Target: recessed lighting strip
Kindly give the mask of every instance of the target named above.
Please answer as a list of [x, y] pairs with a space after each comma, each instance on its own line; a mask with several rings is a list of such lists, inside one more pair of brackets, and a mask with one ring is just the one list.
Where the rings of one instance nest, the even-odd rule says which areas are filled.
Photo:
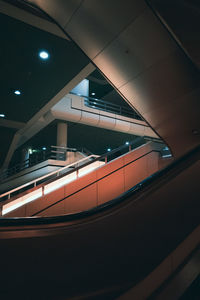
[[[105, 162], [99, 161], [97, 161], [88, 166], [84, 167], [78, 171], [78, 174], [76, 170], [72, 173], [54, 181], [44, 186], [44, 195], [48, 194], [55, 190], [56, 190], [65, 185], [87, 174], [91, 172], [97, 168], [105, 164]], [[15, 200], [3, 205], [2, 210], [2, 215], [4, 215], [26, 204], [39, 198], [43, 196], [42, 189], [43, 188], [40, 188], [24, 196], [20, 197]]]

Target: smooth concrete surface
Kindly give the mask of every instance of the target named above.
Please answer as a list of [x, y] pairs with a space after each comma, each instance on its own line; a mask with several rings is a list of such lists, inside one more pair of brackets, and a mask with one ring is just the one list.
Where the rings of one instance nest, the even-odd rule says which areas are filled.
[[59, 101], [56, 105], [52, 107], [48, 114], [48, 118], [52, 119], [56, 119], [73, 122], [80, 123], [92, 126], [99, 127], [116, 131], [123, 132], [140, 136], [158, 137], [155, 133], [148, 125], [145, 121], [132, 118], [109, 112], [97, 109], [92, 108], [85, 105], [84, 97], [78, 96], [79, 95], [68, 94]]
[[58, 122], [57, 125], [57, 146], [62, 147], [67, 147], [67, 123], [63, 122]]
[[109, 201], [119, 196], [131, 188], [138, 183], [159, 170], [160, 153], [153, 151], [162, 146], [152, 142], [150, 142], [114, 160], [86, 175], [77, 179], [54, 191], [42, 197], [24, 205], [25, 209], [16, 209], [6, 215], [7, 217], [16, 216], [14, 217], [33, 216], [33, 215], [46, 216], [59, 215], [69, 213], [73, 213], [86, 210]]

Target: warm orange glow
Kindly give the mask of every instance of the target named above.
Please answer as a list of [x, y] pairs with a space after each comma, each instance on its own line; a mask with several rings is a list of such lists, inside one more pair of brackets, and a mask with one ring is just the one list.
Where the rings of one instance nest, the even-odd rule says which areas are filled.
[[76, 173], [74, 171], [73, 173], [63, 177], [61, 179], [55, 180], [55, 181], [51, 183], [46, 185], [44, 188], [44, 193], [45, 195], [63, 186], [68, 183], [69, 183], [74, 180], [77, 179]]
[[81, 177], [91, 172], [97, 168], [105, 164], [105, 162], [98, 161], [94, 162], [94, 163], [79, 170], [78, 175], [78, 177]]
[[91, 172], [97, 168], [105, 164], [105, 162], [103, 162], [97, 161], [85, 167], [84, 167], [78, 171], [78, 175], [77, 177], [77, 172], [75, 171], [72, 173], [61, 178], [62, 179], [55, 180], [55, 181], [51, 183], [46, 185], [44, 188], [44, 193], [45, 195], [67, 184], [75, 180], [80, 177], [85, 175]]
[[[97, 161], [79, 170], [78, 174], [78, 176], [76, 170], [72, 173], [54, 181], [44, 186], [44, 193], [45, 195], [52, 192], [52, 191], [56, 190], [65, 185], [75, 180], [80, 177], [85, 175], [91, 172], [97, 168], [105, 164], [105, 162], [104, 162]], [[42, 196], [42, 188], [40, 188], [36, 190], [23, 196], [18, 198], [15, 200], [3, 205], [2, 210], [2, 215], [4, 215], [22, 206], [23, 205], [35, 200]]]
[[42, 188], [40, 188], [28, 194], [18, 198], [16, 200], [12, 201], [7, 204], [3, 205], [2, 210], [2, 215], [4, 215], [22, 206], [23, 205], [28, 203], [42, 196]]

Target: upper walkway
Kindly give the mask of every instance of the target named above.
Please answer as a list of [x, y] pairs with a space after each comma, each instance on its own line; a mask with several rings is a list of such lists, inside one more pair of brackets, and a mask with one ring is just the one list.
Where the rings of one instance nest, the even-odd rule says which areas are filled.
[[122, 132], [139, 136], [145, 136], [149, 137], [158, 138], [158, 136], [144, 120], [130, 108], [125, 107], [113, 104], [113, 103], [94, 98], [69, 93], [65, 96], [36, 122], [30, 126], [25, 130], [20, 138], [18, 143], [18, 147], [20, 146], [46, 126], [56, 119], [59, 120], [69, 121], [107, 129], [115, 131]]

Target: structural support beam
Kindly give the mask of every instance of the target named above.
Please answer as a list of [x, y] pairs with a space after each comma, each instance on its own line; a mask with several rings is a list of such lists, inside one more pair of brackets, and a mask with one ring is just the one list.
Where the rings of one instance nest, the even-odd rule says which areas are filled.
[[63, 122], [58, 122], [57, 125], [57, 146], [62, 147], [67, 147], [67, 123]]
[[26, 124], [26, 123], [15, 121], [4, 119], [0, 119], [0, 126], [10, 128], [18, 129], [22, 129]]
[[66, 86], [62, 89], [38, 112], [28, 121], [26, 125], [20, 132], [22, 135], [26, 133], [28, 129], [30, 129], [40, 118], [44, 116], [45, 119], [45, 114], [58, 102], [66, 95], [79, 83], [95, 70], [95, 66], [91, 63], [90, 63], [85, 67], [69, 82], [68, 82]]
[[44, 31], [46, 31], [59, 37], [65, 39], [69, 40], [68, 38], [58, 26], [54, 23], [37, 16], [34, 15], [26, 11], [3, 1], [0, 1], [0, 13], [4, 14], [23, 22], [40, 29]]

